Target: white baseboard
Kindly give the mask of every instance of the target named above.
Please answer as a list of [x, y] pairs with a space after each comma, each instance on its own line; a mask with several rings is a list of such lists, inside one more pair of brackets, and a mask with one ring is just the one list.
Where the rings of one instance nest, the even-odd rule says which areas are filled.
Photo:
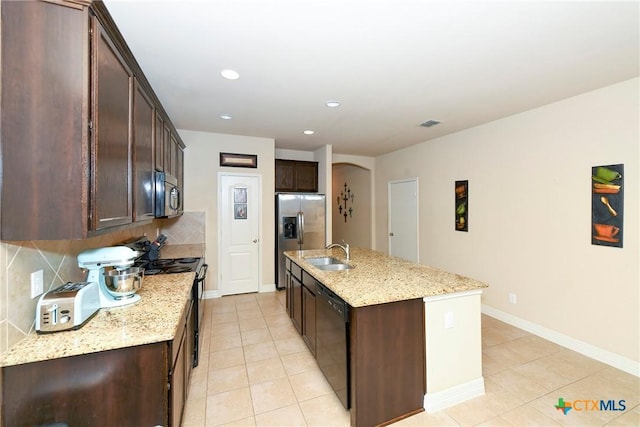
[[260, 285], [259, 293], [269, 292], [273, 292], [276, 290], [276, 286], [275, 283], [273, 284]]
[[428, 393], [424, 396], [424, 407], [427, 412], [432, 413], [455, 405], [471, 399], [485, 394], [484, 381], [483, 376], [465, 383], [451, 387], [441, 391], [433, 393], [426, 392]]
[[524, 330], [545, 339], [589, 357], [638, 377], [640, 377], [640, 363], [623, 356], [608, 351], [550, 329], [494, 308], [483, 304], [481, 309], [482, 313]]
[[210, 299], [219, 298], [222, 296], [219, 292], [218, 290], [206, 290], [205, 292], [204, 290], [203, 298], [206, 299]]
[[[208, 290], [204, 292], [203, 298], [206, 299], [211, 299], [218, 298], [222, 297], [222, 296], [219, 291], [220, 290]], [[276, 291], [276, 285], [274, 284], [269, 284], [265, 285], [261, 285], [258, 293], [272, 292]]]

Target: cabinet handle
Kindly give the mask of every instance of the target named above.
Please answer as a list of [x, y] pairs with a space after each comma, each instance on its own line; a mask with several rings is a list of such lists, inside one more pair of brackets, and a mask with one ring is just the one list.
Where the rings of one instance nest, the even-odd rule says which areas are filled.
[[389, 234], [390, 237], [393, 237], [394, 235], [393, 231], [392, 233], [391, 231]]
[[259, 239], [255, 238], [257, 239], [253, 239], [253, 243], [258, 243], [259, 241]]

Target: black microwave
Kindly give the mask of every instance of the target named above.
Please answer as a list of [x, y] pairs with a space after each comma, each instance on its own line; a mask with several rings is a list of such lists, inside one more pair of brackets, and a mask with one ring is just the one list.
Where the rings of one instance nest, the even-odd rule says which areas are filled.
[[155, 218], [168, 218], [177, 216], [182, 214], [183, 209], [182, 204], [182, 196], [178, 187], [177, 178], [164, 172], [155, 171], [155, 187], [156, 191], [155, 208]]

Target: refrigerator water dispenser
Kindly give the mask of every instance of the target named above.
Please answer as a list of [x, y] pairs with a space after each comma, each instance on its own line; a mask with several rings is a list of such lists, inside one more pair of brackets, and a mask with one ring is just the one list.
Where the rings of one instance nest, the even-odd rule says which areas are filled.
[[297, 239], [297, 217], [283, 217], [283, 235], [284, 239]]

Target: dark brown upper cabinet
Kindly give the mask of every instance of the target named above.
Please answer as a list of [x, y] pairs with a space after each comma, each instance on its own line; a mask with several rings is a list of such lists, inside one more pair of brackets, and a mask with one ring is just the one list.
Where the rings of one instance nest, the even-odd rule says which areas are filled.
[[163, 154], [164, 164], [164, 171], [172, 176], [172, 163], [171, 165], [172, 155], [171, 132], [168, 124], [165, 122], [163, 133], [163, 148], [164, 156]]
[[[172, 159], [165, 152], [178, 145], [172, 167], [181, 174], [183, 143], [102, 2], [56, 0], [58, 1], [1, 2], [1, 72], [0, 135], [3, 173], [0, 192], [0, 240], [62, 240], [86, 238], [153, 218], [153, 168], [163, 170]], [[162, 131], [162, 149], [158, 148], [161, 127]]]
[[92, 205], [93, 229], [97, 230], [131, 223], [133, 210], [132, 183], [132, 161], [131, 120], [133, 100], [133, 73], [101, 25], [94, 16], [92, 20], [93, 48], [93, 97], [92, 168]]
[[156, 111], [155, 116], [154, 144], [154, 157], [155, 169], [158, 171], [164, 172], [164, 159], [165, 155], [164, 150], [164, 139], [165, 135], [164, 128], [164, 118], [160, 112]]
[[275, 159], [275, 188], [276, 192], [318, 192], [318, 162]]
[[155, 156], [154, 131], [156, 115], [153, 103], [147, 92], [136, 79], [134, 95], [133, 124], [133, 159], [134, 181], [134, 222], [154, 218], [154, 202], [155, 198], [154, 185], [154, 172]]
[[89, 24], [88, 9], [68, 7], [42, 2], [1, 2], [1, 64], [2, 98], [0, 110], [1, 120], [2, 167], [3, 171], [1, 194], [0, 234], [2, 240], [59, 239], [72, 236], [81, 237], [88, 230], [89, 164], [88, 130], [89, 78]]

